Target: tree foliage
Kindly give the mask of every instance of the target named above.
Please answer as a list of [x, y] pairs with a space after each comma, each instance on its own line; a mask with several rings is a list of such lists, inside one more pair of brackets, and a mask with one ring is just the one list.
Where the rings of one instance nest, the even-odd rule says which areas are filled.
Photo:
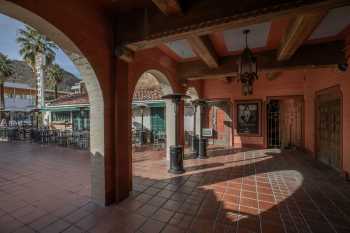
[[55, 96], [57, 99], [58, 95], [58, 85], [62, 82], [64, 77], [64, 73], [60, 66], [56, 64], [53, 64], [49, 66], [46, 72], [47, 72], [47, 76], [49, 83], [49, 88], [52, 89], [54, 88], [55, 90]]
[[13, 67], [10, 60], [9, 60], [7, 56], [0, 54], [0, 82], [5, 82], [8, 77], [12, 75], [14, 71], [13, 72]]
[[32, 69], [35, 73], [36, 61], [36, 57], [39, 53], [45, 55], [46, 59], [46, 65], [51, 65], [54, 60], [56, 55], [56, 51], [59, 47], [53, 42], [33, 28], [25, 25], [25, 28], [18, 31], [18, 35], [16, 40], [20, 47], [20, 54], [24, 60]]

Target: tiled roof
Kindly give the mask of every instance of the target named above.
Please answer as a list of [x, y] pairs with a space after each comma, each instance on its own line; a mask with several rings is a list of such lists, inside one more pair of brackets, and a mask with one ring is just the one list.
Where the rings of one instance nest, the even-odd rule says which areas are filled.
[[144, 88], [140, 89], [136, 89], [134, 94], [133, 99], [134, 101], [138, 101], [155, 100], [160, 100], [162, 95], [160, 88]]
[[69, 95], [65, 95], [60, 97], [56, 99], [51, 101], [48, 105], [51, 106], [70, 105], [74, 105], [89, 104], [89, 99], [87, 94], [73, 94]]
[[[48, 105], [49, 106], [71, 105], [89, 104], [88, 94], [71, 94], [69, 95], [65, 95], [51, 101]], [[135, 92], [133, 98], [134, 101], [138, 101], [157, 100], [161, 100], [162, 93], [161, 92], [160, 88], [148, 88], [144, 89], [139, 89], [135, 90]]]

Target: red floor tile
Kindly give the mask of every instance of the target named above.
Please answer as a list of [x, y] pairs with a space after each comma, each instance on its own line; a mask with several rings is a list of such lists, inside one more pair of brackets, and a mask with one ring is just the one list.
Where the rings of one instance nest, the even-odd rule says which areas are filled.
[[46, 232], [85, 232], [94, 233], [131, 232], [200, 233], [211, 232], [229, 233], [257, 232], [262, 233], [287, 232], [306, 232], [320, 233], [325, 232], [346, 233], [350, 232], [350, 185], [346, 182], [334, 171], [309, 159], [300, 152], [269, 153], [265, 150], [254, 150], [226, 155], [212, 157], [206, 160], [188, 159], [184, 161], [186, 174], [176, 176], [168, 173], [168, 163], [164, 158], [164, 151], [140, 151], [133, 154], [133, 184], [134, 190], [132, 196], [118, 205], [105, 208], [95, 205], [90, 198], [90, 166], [88, 153], [71, 149], [31, 144], [0, 144], [0, 232]]

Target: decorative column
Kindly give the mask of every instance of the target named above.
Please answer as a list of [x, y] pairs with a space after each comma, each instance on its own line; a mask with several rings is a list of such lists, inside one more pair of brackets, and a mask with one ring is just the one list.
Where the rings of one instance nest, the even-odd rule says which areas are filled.
[[175, 94], [171, 94], [163, 96], [162, 99], [169, 100], [173, 102], [174, 106], [175, 126], [174, 130], [175, 132], [175, 136], [174, 145], [170, 145], [170, 164], [169, 173], [178, 174], [184, 173], [185, 171], [183, 167], [183, 159], [184, 155], [183, 146], [179, 144], [179, 133], [181, 129], [180, 129], [178, 121], [179, 119], [179, 106], [180, 102], [184, 99], [190, 98], [189, 96], [179, 93], [173, 93]]
[[200, 122], [199, 129], [199, 139], [198, 154], [197, 158], [200, 159], [206, 159], [207, 157], [207, 138], [203, 137], [203, 121], [205, 117], [205, 109], [207, 105], [207, 100], [203, 99], [198, 99], [194, 101], [194, 104], [200, 108], [200, 117], [199, 124]]
[[192, 152], [194, 152], [196, 158], [197, 156], [198, 158], [198, 145], [199, 143], [197, 133], [197, 115], [197, 108], [198, 106], [196, 101], [192, 101], [193, 113], [193, 127], [192, 144]]
[[173, 129], [175, 128], [175, 124], [176, 120], [174, 113], [175, 109], [174, 108], [174, 104], [171, 99], [165, 99], [166, 109], [165, 107], [165, 111], [166, 135], [166, 159], [170, 161], [170, 147], [171, 145], [175, 145], [175, 133]]

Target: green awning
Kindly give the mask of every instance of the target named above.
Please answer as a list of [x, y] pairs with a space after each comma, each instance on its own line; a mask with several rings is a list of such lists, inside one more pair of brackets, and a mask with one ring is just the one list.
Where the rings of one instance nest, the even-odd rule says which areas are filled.
[[158, 102], [156, 103], [148, 103], [146, 104], [150, 107], [165, 107], [165, 103], [163, 102]]
[[89, 108], [87, 107], [80, 107], [69, 106], [65, 107], [53, 108], [48, 108], [42, 109], [40, 110], [45, 112], [47, 111], [54, 112], [58, 112], [73, 111], [80, 111], [81, 109], [85, 110], [89, 110]]
[[[152, 108], [161, 107], [165, 107], [165, 102], [161, 101], [163, 102], [146, 102], [146, 101], [141, 103], [148, 105], [148, 107]], [[139, 103], [137, 102], [138, 103], [133, 102], [132, 105], [134, 109], [135, 106], [136, 108]]]

